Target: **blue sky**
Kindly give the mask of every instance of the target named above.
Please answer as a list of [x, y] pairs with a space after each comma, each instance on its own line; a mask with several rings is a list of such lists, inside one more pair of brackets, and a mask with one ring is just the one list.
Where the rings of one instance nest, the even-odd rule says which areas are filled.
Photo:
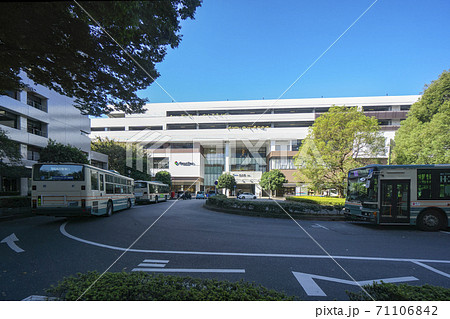
[[[161, 75], [156, 81], [178, 102], [264, 99], [277, 99], [375, 0], [285, 0], [281, 1], [251, 0], [204, 0], [202, 7], [198, 8], [195, 20], [183, 21], [181, 33], [183, 38], [178, 48], [170, 49], [164, 61], [156, 66]], [[450, 69], [450, 0], [380, 0], [281, 98], [308, 98], [421, 94], [424, 85], [436, 79], [442, 71]], [[147, 89], [139, 92], [139, 96], [149, 98], [151, 102], [171, 102], [172, 100], [155, 82]]]

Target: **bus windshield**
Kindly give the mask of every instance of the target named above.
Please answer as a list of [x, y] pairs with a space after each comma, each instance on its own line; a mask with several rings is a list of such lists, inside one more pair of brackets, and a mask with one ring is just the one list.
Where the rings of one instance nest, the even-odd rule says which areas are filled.
[[143, 182], [135, 182], [134, 186], [136, 190], [136, 188], [145, 188], [146, 190], [147, 186], [147, 183]]
[[43, 164], [41, 165], [35, 165], [33, 176], [33, 181], [84, 181], [84, 169], [83, 165], [69, 165], [47, 164]]
[[348, 178], [347, 201], [366, 202], [377, 202], [378, 196], [378, 176], [373, 174], [373, 169], [363, 169], [359, 170], [354, 170], [349, 172]]

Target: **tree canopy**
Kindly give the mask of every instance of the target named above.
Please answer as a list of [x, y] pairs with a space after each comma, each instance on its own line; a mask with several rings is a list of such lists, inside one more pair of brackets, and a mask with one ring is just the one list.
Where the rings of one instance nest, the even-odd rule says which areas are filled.
[[285, 176], [281, 171], [277, 169], [274, 169], [268, 172], [264, 172], [262, 175], [260, 182], [261, 187], [265, 190], [276, 191], [282, 189], [284, 183], [288, 182], [287, 181]]
[[170, 186], [172, 185], [172, 178], [170, 172], [166, 171], [160, 171], [155, 174], [155, 180], [158, 181], [159, 181]]
[[379, 131], [379, 127], [377, 119], [373, 117], [367, 117], [363, 112], [355, 107], [334, 106], [318, 118], [310, 128], [307, 136], [295, 157], [295, 163], [298, 169], [297, 178], [302, 181], [309, 183], [309, 187], [317, 191], [325, 189], [336, 189], [342, 197], [345, 180], [349, 169], [362, 166], [369, 160], [385, 154], [385, 139]]
[[91, 142], [91, 150], [108, 155], [108, 165], [109, 169], [118, 171], [122, 175], [129, 176], [136, 180], [144, 180], [151, 181], [151, 176], [146, 173], [147, 162], [147, 158], [144, 156], [142, 160], [143, 171], [136, 168], [136, 149], [134, 145], [132, 145], [133, 154], [131, 160], [131, 166], [127, 166], [127, 147], [126, 143], [120, 142], [106, 138], [98, 138]]
[[224, 188], [229, 190], [233, 189], [236, 184], [236, 181], [234, 176], [228, 173], [223, 173], [225, 174], [220, 175], [218, 179], [218, 183], [217, 187], [220, 188]]
[[20, 151], [18, 143], [10, 139], [4, 130], [0, 129], [0, 158], [5, 158], [9, 160], [9, 161], [13, 163], [17, 163], [20, 161], [21, 157]]
[[138, 97], [136, 91], [147, 88], [159, 75], [154, 65], [164, 60], [168, 46], [175, 49], [181, 41], [180, 28], [180, 21], [188, 18], [193, 19], [196, 9], [201, 4], [201, 0], [164, 0], [160, 1], [84, 1], [79, 3], [66, 1], [46, 2], [0, 2], [0, 10], [2, 14], [2, 25], [0, 29], [0, 93], [25, 87], [20, 77], [20, 71], [24, 72], [31, 80], [64, 95], [75, 98], [76, 105], [84, 114], [97, 115], [106, 114], [114, 110], [130, 113], [142, 113], [146, 100]]
[[40, 151], [40, 155], [39, 162], [57, 162], [62, 163], [67, 162], [87, 164], [89, 163], [87, 155], [83, 151], [78, 148], [74, 147], [70, 145], [66, 145], [62, 144], [50, 139], [47, 146]]
[[407, 119], [401, 122], [401, 125], [395, 136], [395, 146], [393, 150], [393, 156], [395, 164], [435, 164], [450, 163], [450, 71], [444, 71], [437, 80], [432, 82], [429, 86], [425, 85], [424, 92], [421, 98], [417, 102], [413, 104], [408, 114]]

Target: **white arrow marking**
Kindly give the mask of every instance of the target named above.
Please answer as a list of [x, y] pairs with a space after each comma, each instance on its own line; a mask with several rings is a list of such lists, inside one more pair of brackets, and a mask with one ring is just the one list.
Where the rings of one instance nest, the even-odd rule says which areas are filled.
[[19, 240], [13, 232], [12, 234], [2, 240], [0, 243], [5, 243], [13, 250], [18, 253], [23, 252], [24, 252], [24, 250], [17, 246], [14, 242]]
[[305, 291], [309, 296], [327, 296], [324, 292], [317, 284], [313, 279], [317, 279], [329, 281], [351, 285], [360, 286], [371, 284], [374, 282], [379, 283], [382, 281], [386, 283], [404, 282], [411, 281], [420, 280], [415, 277], [411, 276], [407, 277], [402, 277], [379, 279], [360, 281], [357, 282], [336, 278], [316, 275], [312, 274], [296, 272], [292, 272], [295, 277]]

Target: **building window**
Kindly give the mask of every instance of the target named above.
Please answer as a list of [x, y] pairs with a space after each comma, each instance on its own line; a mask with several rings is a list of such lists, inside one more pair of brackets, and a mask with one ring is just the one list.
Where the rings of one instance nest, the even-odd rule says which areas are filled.
[[363, 110], [364, 112], [371, 111], [391, 111], [391, 106], [363, 106]]
[[104, 127], [93, 127], [92, 126], [91, 131], [104, 131], [107, 129]]
[[108, 127], [107, 130], [110, 131], [125, 131], [125, 127]]
[[2, 125], [17, 129], [19, 129], [19, 118], [16, 114], [12, 113], [0, 108], [0, 125]]
[[16, 100], [20, 101], [20, 91], [12, 90], [7, 90], [9, 91], [5, 91], [5, 95], [10, 97]]
[[27, 132], [32, 134], [41, 136], [46, 137], [47, 137], [47, 135], [46, 124], [45, 124], [41, 122], [28, 119], [27, 122]]
[[174, 143], [170, 144], [171, 149], [192, 149], [193, 147], [193, 143]]
[[134, 131], [151, 130], [163, 130], [163, 126], [130, 126], [129, 129], [130, 131]]
[[202, 123], [200, 124], [199, 125], [199, 129], [225, 129], [227, 128], [227, 124], [223, 123]]
[[27, 148], [27, 158], [28, 160], [37, 161], [40, 159], [40, 154], [41, 148], [36, 147], [34, 146], [28, 145]]
[[392, 121], [390, 120], [378, 120], [378, 124], [381, 126], [391, 125]]
[[273, 125], [274, 128], [281, 128], [298, 127], [308, 127], [312, 125], [313, 125], [314, 121], [292, 121], [288, 122], [274, 122]]
[[169, 169], [169, 158], [152, 158], [153, 164], [153, 168], [156, 169]]
[[31, 92], [27, 92], [27, 104], [33, 107], [42, 111], [47, 112], [47, 99], [36, 94]]
[[401, 105], [400, 108], [401, 111], [406, 111], [410, 110], [411, 106], [412, 105]]
[[282, 108], [280, 109], [274, 109], [274, 114], [281, 114], [298, 113], [312, 113], [314, 109], [310, 108]]
[[292, 169], [296, 169], [293, 158], [283, 157], [274, 157], [276, 158], [271, 158], [269, 161], [269, 168], [270, 170], [277, 169], [285, 169], [289, 170]]
[[197, 129], [197, 124], [193, 123], [187, 123], [183, 124], [167, 124], [167, 130], [184, 130], [193, 129]]
[[294, 140], [290, 143], [292, 143], [292, 147], [291, 150], [294, 151], [298, 151], [302, 144], [302, 140], [298, 139], [299, 140]]

